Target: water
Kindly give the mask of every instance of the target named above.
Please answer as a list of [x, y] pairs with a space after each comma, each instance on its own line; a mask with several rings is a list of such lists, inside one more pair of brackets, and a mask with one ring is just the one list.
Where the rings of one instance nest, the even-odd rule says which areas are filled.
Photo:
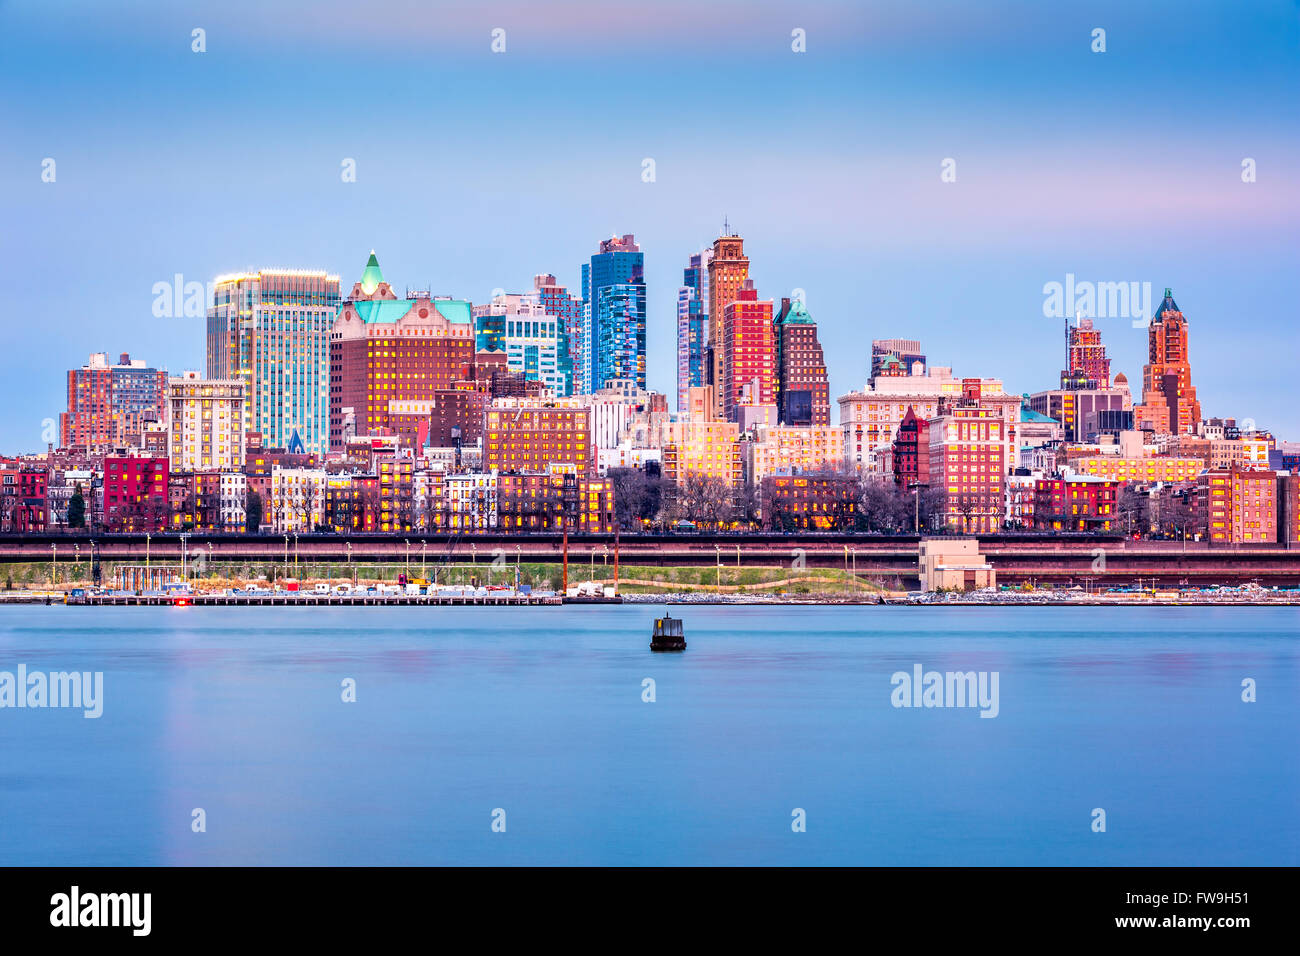
[[[104, 711], [96, 721], [75, 710], [0, 709], [0, 864], [864, 864], [1295, 865], [1300, 862], [1300, 667], [1294, 608], [974, 608], [682, 607], [690, 650], [675, 656], [647, 651], [654, 607], [482, 608], [74, 608], [33, 606], [0, 608], [0, 669], [104, 671]], [[890, 675], [924, 669], [998, 672], [999, 714], [990, 720], [974, 709], [894, 708]], [[1257, 703], [1241, 701], [1244, 678], [1257, 681]], [[1106, 810], [1106, 833], [1092, 832], [1093, 808]], [[356, 703], [341, 701], [345, 678], [356, 680]], [[192, 832], [193, 809], [206, 812], [206, 833]], [[656, 702], [642, 702], [644, 678], [655, 680]], [[796, 807], [806, 813], [806, 833], [791, 831]], [[496, 808], [505, 810], [506, 832], [491, 831]]]

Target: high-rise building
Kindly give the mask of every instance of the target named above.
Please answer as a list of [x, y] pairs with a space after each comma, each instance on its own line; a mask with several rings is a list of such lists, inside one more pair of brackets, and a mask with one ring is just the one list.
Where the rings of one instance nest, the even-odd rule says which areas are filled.
[[818, 339], [816, 324], [800, 300], [783, 299], [775, 320], [777, 386], [777, 400], [780, 421], [784, 424], [825, 426], [830, 424], [829, 386], [823, 350]]
[[547, 312], [538, 293], [504, 293], [494, 296], [490, 303], [472, 307], [478, 341], [505, 352], [507, 370], [522, 373], [526, 381], [540, 382], [557, 395], [563, 396], [571, 391], [568, 378], [560, 369], [563, 333], [560, 318]]
[[751, 281], [747, 280], [737, 292], [735, 299], [723, 307], [721, 314], [721, 336], [718, 343], [723, 353], [720, 416], [729, 421], [739, 421], [738, 405], [772, 405], [776, 404], [776, 354], [772, 316], [773, 304], [771, 300], [760, 301]]
[[172, 472], [241, 469], [244, 463], [245, 411], [244, 381], [238, 379], [216, 380], [200, 378], [197, 372], [187, 372], [170, 380], [168, 386], [169, 420], [169, 467]]
[[870, 378], [873, 379], [882, 374], [883, 367], [891, 357], [897, 361], [903, 375], [911, 375], [913, 363], [920, 362], [924, 367], [927, 358], [921, 351], [921, 344], [918, 340], [892, 339], [873, 340], [871, 351], [871, 369]]
[[323, 453], [328, 449], [330, 420], [330, 337], [340, 302], [339, 276], [319, 271], [291, 270], [263, 270], [217, 277], [213, 304], [207, 311], [207, 379], [243, 381], [245, 388], [245, 428], [261, 433], [266, 446], [285, 447], [300, 442], [308, 452]]
[[939, 525], [963, 533], [997, 532], [1002, 523], [1005, 507], [1005, 485], [1007, 470], [1007, 423], [1001, 418], [999, 409], [981, 404], [976, 390], [971, 396], [952, 404], [946, 412], [929, 420], [928, 484], [942, 493], [942, 505], [936, 519]]
[[[706, 364], [709, 370], [708, 385], [712, 387], [714, 405], [711, 414], [720, 415], [725, 404], [724, 372], [725, 350], [723, 343], [723, 322], [726, 306], [735, 301], [748, 278], [749, 261], [743, 250], [743, 240], [740, 236], [727, 234], [715, 240], [707, 268], [710, 324], [709, 347], [710, 354]], [[729, 226], [724, 226], [724, 232], [730, 233]]]
[[106, 353], [93, 353], [83, 368], [69, 370], [67, 377], [67, 412], [60, 415], [60, 445], [65, 448], [74, 445], [138, 445], [144, 422], [165, 422], [167, 371], [148, 367], [143, 360], [132, 360], [128, 354], [122, 352], [118, 364], [110, 365]]
[[1148, 363], [1144, 366], [1142, 403], [1134, 409], [1137, 427], [1161, 434], [1193, 434], [1201, 418], [1201, 408], [1191, 381], [1187, 321], [1172, 298], [1171, 290], [1167, 288], [1148, 329], [1149, 348]]
[[1061, 372], [1061, 389], [1106, 389], [1110, 387], [1110, 364], [1105, 347], [1102, 343], [1100, 331], [1095, 329], [1091, 318], [1079, 318], [1074, 326], [1067, 325], [1066, 337], [1067, 351], [1067, 368]]
[[547, 314], [557, 318], [559, 331], [559, 349], [557, 361], [558, 374], [563, 379], [565, 391], [556, 393], [565, 396], [575, 394], [575, 370], [582, 354], [583, 330], [583, 301], [569, 294], [565, 287], [557, 284], [555, 276], [548, 274], [539, 274], [534, 277], [534, 292]]
[[643, 389], [646, 384], [645, 352], [646, 336], [646, 290], [644, 278], [644, 256], [631, 233], [601, 241], [598, 250], [582, 268], [583, 299], [586, 305], [584, 312], [586, 358], [590, 372], [586, 379], [577, 383], [575, 393], [586, 394], [603, 387], [605, 381], [612, 378], [631, 378]]
[[473, 362], [475, 339], [470, 302], [420, 293], [399, 300], [382, 274], [373, 251], [363, 274], [333, 321], [329, 344], [329, 445], [336, 450], [344, 447], [349, 437], [395, 433], [393, 416], [405, 414], [413, 403], [434, 401], [439, 390], [451, 387], [465, 364]]
[[605, 387], [611, 380], [626, 380], [634, 382], [638, 388], [646, 388], [646, 287], [643, 281], [605, 285], [597, 292], [593, 307], [592, 347], [595, 353], [594, 360], [593, 392]]
[[709, 321], [709, 262], [712, 256], [712, 250], [706, 250], [691, 255], [683, 277], [683, 285], [679, 288], [677, 306], [677, 407], [679, 411], [687, 407], [687, 389], [707, 385], [710, 371], [706, 368], [708, 357]]

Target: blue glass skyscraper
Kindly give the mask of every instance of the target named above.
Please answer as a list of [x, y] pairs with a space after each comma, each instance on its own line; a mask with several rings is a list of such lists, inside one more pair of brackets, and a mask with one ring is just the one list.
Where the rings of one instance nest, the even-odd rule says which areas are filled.
[[586, 382], [579, 382], [579, 391], [588, 392], [601, 388], [610, 378], [633, 379], [640, 388], [646, 388], [646, 302], [643, 255], [632, 234], [601, 241], [598, 251], [582, 269], [583, 297], [588, 307], [585, 311], [587, 355], [581, 357], [590, 372]]

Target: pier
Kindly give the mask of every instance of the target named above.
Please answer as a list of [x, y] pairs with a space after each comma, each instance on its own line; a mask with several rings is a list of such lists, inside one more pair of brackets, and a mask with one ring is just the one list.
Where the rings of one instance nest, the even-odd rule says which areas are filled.
[[559, 606], [564, 602], [558, 594], [497, 593], [453, 595], [371, 594], [327, 595], [299, 592], [283, 592], [271, 594], [224, 594], [195, 592], [191, 594], [155, 594], [111, 593], [89, 594], [66, 600], [69, 605], [102, 606], [172, 606], [176, 607], [249, 606], [294, 606], [299, 607], [354, 606]]

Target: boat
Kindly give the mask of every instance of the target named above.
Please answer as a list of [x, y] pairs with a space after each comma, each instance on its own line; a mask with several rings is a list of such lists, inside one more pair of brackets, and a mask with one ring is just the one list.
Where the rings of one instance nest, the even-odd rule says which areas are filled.
[[680, 651], [686, 649], [686, 644], [682, 620], [673, 618], [669, 614], [655, 620], [650, 647], [651, 651]]

